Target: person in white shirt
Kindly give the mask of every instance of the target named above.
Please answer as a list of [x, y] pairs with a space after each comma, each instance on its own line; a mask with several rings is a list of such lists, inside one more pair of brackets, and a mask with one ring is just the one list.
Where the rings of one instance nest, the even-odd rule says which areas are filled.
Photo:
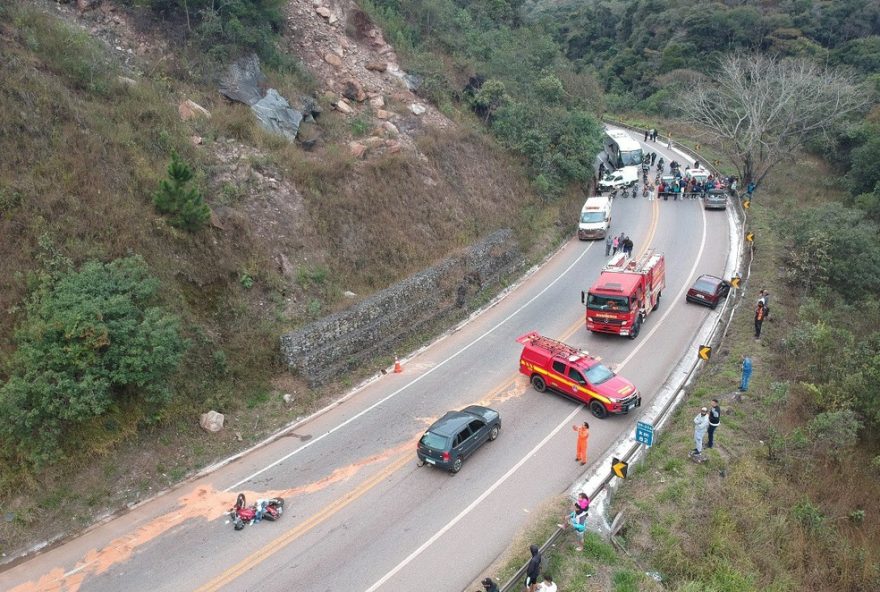
[[538, 586], [537, 591], [540, 592], [557, 592], [557, 585], [552, 581], [552, 577], [548, 574], [543, 574], [544, 581]]

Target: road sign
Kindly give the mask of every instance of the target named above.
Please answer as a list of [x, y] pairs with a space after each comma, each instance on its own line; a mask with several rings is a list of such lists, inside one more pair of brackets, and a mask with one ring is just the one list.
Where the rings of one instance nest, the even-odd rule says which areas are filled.
[[711, 355], [712, 348], [707, 345], [700, 345], [698, 350], [699, 356], [702, 360], [708, 361], [710, 359]]
[[733, 276], [735, 277], [731, 278], [730, 283], [733, 288], [738, 288], [740, 287], [741, 277], [739, 276]]
[[635, 437], [637, 441], [649, 447], [652, 446], [654, 433], [653, 425], [639, 420], [636, 427], [636, 435]]
[[749, 209], [750, 207], [750, 200], [747, 199], [743, 201], [743, 208], [745, 209]]
[[746, 237], [745, 237], [748, 242], [753, 242], [754, 240], [754, 233], [752, 232], [750, 232], [746, 234]]
[[617, 458], [612, 458], [612, 470], [615, 476], [623, 479], [627, 476], [628, 463]]

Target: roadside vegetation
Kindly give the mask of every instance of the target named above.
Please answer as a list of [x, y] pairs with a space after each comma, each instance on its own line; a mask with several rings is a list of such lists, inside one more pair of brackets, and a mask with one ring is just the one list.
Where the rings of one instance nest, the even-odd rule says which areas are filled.
[[[129, 71], [113, 48], [59, 17], [54, 3], [7, 3], [0, 6], [0, 130], [0, 273], [0, 410], [7, 419], [0, 429], [0, 502], [5, 518], [0, 524], [0, 551], [10, 552], [64, 532], [75, 532], [96, 517], [169, 486], [221, 456], [253, 444], [388, 361], [382, 358], [338, 384], [314, 390], [280, 366], [277, 355], [279, 334], [347, 306], [346, 290], [365, 296], [434, 263], [500, 227], [513, 227], [525, 253], [542, 254], [566, 233], [561, 221], [578, 199], [569, 191], [550, 205], [531, 188], [526, 165], [483, 131], [483, 123], [467, 109], [456, 126], [416, 138], [419, 149], [358, 162], [347, 154], [346, 142], [364, 132], [364, 125], [337, 112], [295, 58], [278, 52], [282, 2], [188, 2], [114, 2], [131, 10], [144, 38], [175, 44], [180, 51]], [[214, 74], [238, 55], [257, 50], [271, 84], [288, 96], [315, 93], [325, 113], [314, 125], [324, 142], [311, 153], [262, 131], [246, 107], [218, 99]], [[290, 186], [290, 200], [300, 199], [311, 226], [303, 245], [284, 270], [266, 226], [290, 221], [260, 209], [261, 178]], [[211, 408], [227, 415], [223, 432], [209, 436], [198, 427], [199, 416]], [[183, 121], [176, 107], [187, 97], [211, 110], [211, 117]]]

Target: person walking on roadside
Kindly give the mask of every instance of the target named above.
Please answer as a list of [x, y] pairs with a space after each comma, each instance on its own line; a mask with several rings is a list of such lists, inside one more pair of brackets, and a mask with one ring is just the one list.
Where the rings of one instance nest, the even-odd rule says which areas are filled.
[[653, 141], [656, 141], [657, 139], [657, 130], [654, 128], [652, 128], [651, 131], [651, 138], [649, 138]]
[[650, 158], [651, 166], [654, 166], [656, 160], [657, 154], [656, 156], [656, 152], [652, 151]]
[[741, 381], [739, 389], [742, 392], [747, 392], [752, 372], [752, 362], [750, 356], [743, 354], [741, 367], [742, 371]]
[[611, 250], [613, 246], [613, 239], [612, 235], [606, 232], [605, 241], [605, 256], [609, 256], [611, 254]]
[[619, 248], [619, 238], [615, 235], [612, 240], [612, 255], [616, 254]]
[[633, 242], [627, 235], [624, 240], [624, 244], [623, 249], [627, 256], [628, 257], [632, 257], [633, 246]]
[[649, 139], [650, 130], [645, 130], [644, 135], [644, 140], [646, 143]]
[[531, 558], [527, 565], [526, 571], [525, 588], [527, 592], [535, 592], [538, 584], [538, 580], [540, 573], [540, 569], [542, 558], [541, 554], [537, 545], [534, 544], [530, 545]]
[[587, 450], [589, 434], [589, 426], [588, 422], [584, 422], [582, 426], [572, 426], [572, 429], [577, 432], [577, 438], [576, 461], [583, 465], [585, 465], [587, 461]]
[[756, 340], [760, 339], [761, 331], [763, 322], [765, 318], [766, 314], [763, 300], [759, 300], [755, 312], [754, 322], [755, 324], [755, 338]]
[[706, 407], [702, 407], [699, 414], [696, 415], [693, 421], [695, 426], [694, 431], [694, 439], [695, 447], [691, 454], [694, 455], [699, 455], [702, 453], [703, 445], [703, 439], [707, 431], [709, 424], [708, 411]]
[[707, 448], [713, 448], [714, 442], [714, 433], [716, 429], [720, 424], [720, 420], [721, 410], [718, 399], [712, 399], [708, 417], [708, 437]]

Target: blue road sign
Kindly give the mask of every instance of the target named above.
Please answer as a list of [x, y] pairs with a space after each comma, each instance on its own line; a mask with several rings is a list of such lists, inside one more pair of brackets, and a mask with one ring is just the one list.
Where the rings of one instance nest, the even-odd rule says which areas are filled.
[[639, 421], [636, 427], [636, 433], [635, 437], [637, 441], [649, 447], [652, 446], [654, 433], [653, 425]]

